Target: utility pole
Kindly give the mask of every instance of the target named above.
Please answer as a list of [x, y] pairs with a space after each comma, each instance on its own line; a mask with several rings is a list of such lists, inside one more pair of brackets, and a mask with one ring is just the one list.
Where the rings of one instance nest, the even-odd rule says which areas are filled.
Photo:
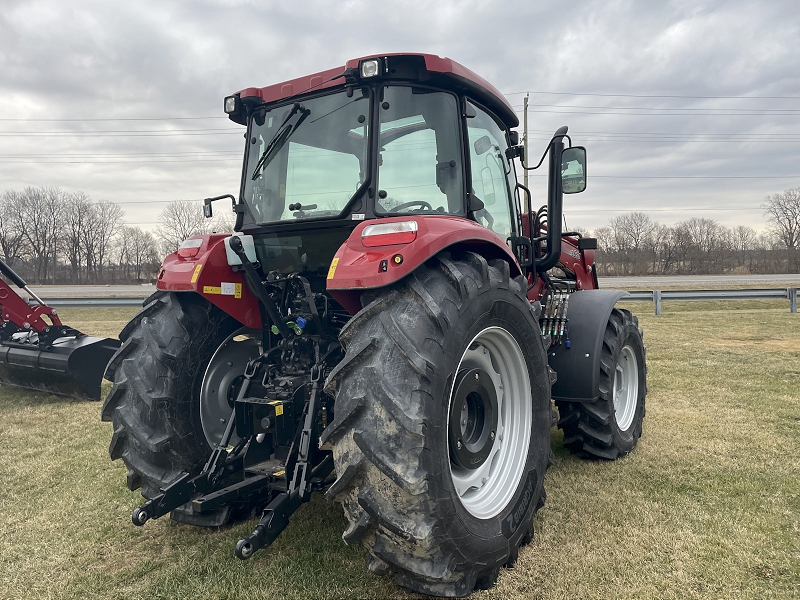
[[[528, 164], [529, 159], [528, 148], [528, 106], [529, 94], [526, 94], [524, 101], [524, 115], [523, 119], [524, 123], [524, 129], [523, 138], [524, 146], [525, 164]], [[523, 168], [524, 178], [524, 186], [528, 189], [528, 171]], [[530, 205], [524, 208], [530, 213]]]

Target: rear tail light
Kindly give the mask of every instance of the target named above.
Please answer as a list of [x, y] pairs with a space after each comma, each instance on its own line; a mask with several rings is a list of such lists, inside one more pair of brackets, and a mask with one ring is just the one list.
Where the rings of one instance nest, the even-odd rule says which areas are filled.
[[400, 222], [382, 223], [365, 227], [362, 233], [362, 242], [364, 246], [369, 247], [384, 246], [398, 244], [407, 244], [415, 240], [417, 235], [418, 225], [416, 221], [404, 221]]
[[183, 258], [191, 258], [196, 256], [199, 252], [203, 242], [203, 238], [188, 238], [182, 243], [178, 250], [178, 255]]

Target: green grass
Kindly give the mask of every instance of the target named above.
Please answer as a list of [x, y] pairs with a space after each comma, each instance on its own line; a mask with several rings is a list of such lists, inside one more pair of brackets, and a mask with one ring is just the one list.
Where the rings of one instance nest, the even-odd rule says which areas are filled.
[[[552, 431], [556, 462], [547, 475], [548, 502], [535, 518], [536, 535], [513, 570], [503, 570], [495, 589], [473, 594], [479, 598], [798, 598], [800, 587], [800, 316], [790, 314], [784, 301], [665, 303], [662, 317], [651, 316], [652, 304], [630, 303], [629, 308], [639, 314], [648, 349], [649, 391], [643, 437], [634, 453], [615, 463], [588, 462], [573, 458], [563, 449], [561, 432]], [[139, 529], [130, 524], [130, 512], [142, 499], [124, 487], [124, 464], [108, 460], [111, 425], [99, 421], [100, 403], [59, 398], [7, 387], [0, 389], [0, 598], [412, 598], [389, 578], [373, 575], [364, 568], [362, 548], [345, 546], [339, 537], [345, 525], [340, 507], [317, 497], [299, 510], [275, 545], [245, 563], [233, 558], [233, 544], [254, 527], [254, 521], [212, 532], [159, 519]], [[63, 310], [64, 321], [96, 335], [115, 335], [132, 312], [124, 310]]]

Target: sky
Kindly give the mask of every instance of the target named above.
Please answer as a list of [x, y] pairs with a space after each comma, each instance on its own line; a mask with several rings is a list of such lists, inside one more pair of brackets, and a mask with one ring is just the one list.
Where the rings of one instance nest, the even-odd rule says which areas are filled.
[[[583, 194], [564, 196], [568, 226], [595, 230], [622, 212], [641, 211], [667, 226], [694, 217], [713, 219], [727, 226], [749, 225], [762, 232], [766, 226], [762, 206], [765, 197], [800, 185], [800, 8], [798, 0], [741, 1], [489, 0], [286, 2], [221, 0], [182, 2], [156, 1], [0, 0], [0, 191], [47, 185], [122, 205], [127, 223], [152, 230], [165, 203], [238, 192], [244, 143], [243, 128], [228, 121], [222, 110], [223, 97], [247, 87], [260, 87], [342, 65], [349, 59], [375, 53], [422, 52], [453, 58], [493, 83], [521, 114], [525, 94], [529, 94], [529, 155], [540, 156], [554, 130], [568, 124], [573, 143], [588, 148], [588, 187]], [[546, 203], [545, 172], [531, 172], [534, 205]]]

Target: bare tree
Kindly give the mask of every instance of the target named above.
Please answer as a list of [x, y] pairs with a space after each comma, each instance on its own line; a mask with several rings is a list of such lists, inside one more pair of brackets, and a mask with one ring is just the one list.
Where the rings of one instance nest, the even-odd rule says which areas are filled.
[[23, 231], [24, 237], [30, 248], [38, 282], [45, 283], [52, 267], [55, 265], [56, 256], [61, 242], [61, 218], [63, 213], [64, 199], [64, 192], [58, 188], [48, 187], [27, 187], [21, 194], [19, 206], [19, 217], [21, 222], [25, 224]]
[[750, 257], [749, 271], [752, 266], [752, 250], [754, 249], [757, 236], [756, 232], [752, 227], [740, 225], [735, 227], [731, 231], [731, 245], [736, 255], [737, 265], [742, 268]]
[[103, 267], [113, 241], [114, 237], [123, 225], [124, 212], [120, 206], [108, 201], [101, 201], [93, 205], [93, 209], [90, 214], [92, 219], [92, 232], [86, 239], [92, 238], [93, 253], [91, 259], [98, 281], [103, 280]]
[[640, 273], [646, 271], [650, 261], [647, 252], [651, 245], [651, 237], [657, 225], [643, 212], [630, 212], [611, 219], [610, 227], [613, 232], [614, 244], [622, 256], [620, 257], [623, 262], [623, 273]]
[[781, 194], [776, 194], [767, 197], [763, 206], [771, 229], [779, 238], [786, 248], [789, 254], [789, 267], [796, 269], [800, 264], [798, 257], [798, 250], [800, 250], [800, 187], [787, 190]]
[[156, 239], [150, 232], [146, 232], [137, 227], [123, 227], [120, 233], [120, 244], [121, 248], [119, 265], [126, 267], [126, 276], [130, 277], [131, 273], [136, 280], [141, 280], [143, 274], [152, 269], [160, 262], [160, 256]]
[[65, 256], [70, 265], [72, 280], [76, 283], [82, 283], [86, 252], [84, 241], [91, 221], [90, 214], [92, 210], [91, 202], [87, 195], [82, 192], [77, 192], [66, 196], [64, 210], [63, 229], [63, 241], [62, 248]]
[[220, 211], [215, 211], [213, 218], [210, 223], [210, 226], [207, 226], [207, 231], [213, 233], [232, 233], [234, 229], [236, 219], [235, 214], [232, 210], [222, 210]]
[[204, 217], [200, 204], [196, 202], [179, 200], [170, 203], [160, 214], [158, 219], [160, 224], [156, 231], [162, 243], [162, 251], [167, 254], [175, 251], [186, 238], [192, 235], [205, 234], [208, 230], [208, 225]]
[[12, 267], [16, 260], [25, 255], [26, 244], [24, 224], [20, 218], [20, 210], [23, 196], [18, 192], [9, 190], [0, 195], [0, 251], [5, 262]]

